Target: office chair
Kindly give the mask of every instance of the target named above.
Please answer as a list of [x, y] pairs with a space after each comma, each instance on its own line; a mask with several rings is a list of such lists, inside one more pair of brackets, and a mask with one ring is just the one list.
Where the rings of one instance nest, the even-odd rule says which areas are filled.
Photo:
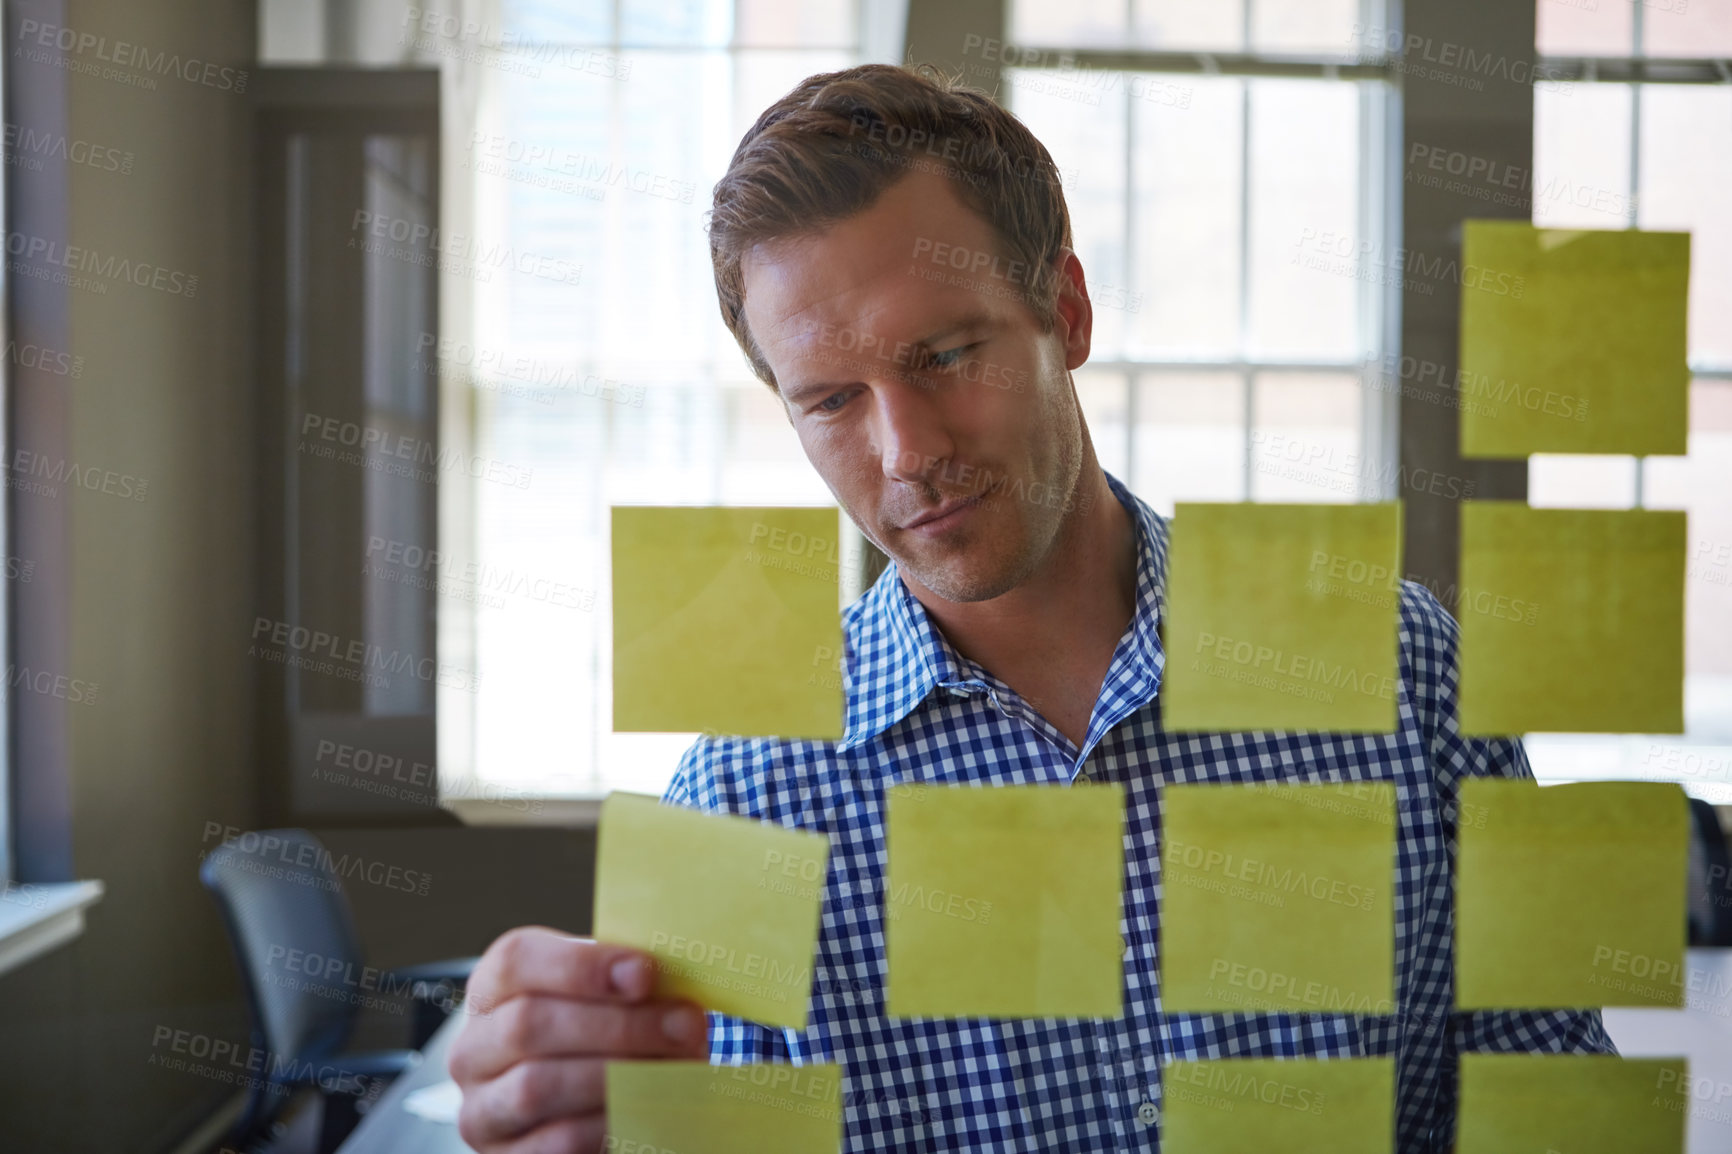
[[[247, 1103], [229, 1138], [238, 1148], [264, 1135], [296, 1089], [316, 1085], [323, 1097], [320, 1154], [335, 1150], [382, 1087], [419, 1060], [416, 1052], [436, 1029], [460, 995], [477, 958], [456, 959], [389, 971], [367, 969], [340, 881], [322, 844], [306, 830], [282, 829], [242, 834], [211, 851], [200, 866], [200, 879], [218, 902], [242, 979], [252, 1030], [253, 1061], [248, 1066]], [[362, 1003], [407, 994], [413, 1007], [411, 1049], [363, 1053], [344, 1052]]]
[[1688, 942], [1690, 946], [1732, 946], [1732, 855], [1714, 806], [1700, 798], [1690, 798], [1692, 822], [1689, 850]]

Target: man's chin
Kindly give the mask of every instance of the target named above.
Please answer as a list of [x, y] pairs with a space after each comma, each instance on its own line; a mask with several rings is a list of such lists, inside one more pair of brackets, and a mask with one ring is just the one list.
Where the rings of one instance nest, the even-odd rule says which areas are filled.
[[895, 556], [899, 571], [947, 602], [968, 603], [991, 600], [1014, 588], [1019, 578], [1001, 559], [979, 556], [980, 550], [949, 550], [935, 549], [924, 554]]

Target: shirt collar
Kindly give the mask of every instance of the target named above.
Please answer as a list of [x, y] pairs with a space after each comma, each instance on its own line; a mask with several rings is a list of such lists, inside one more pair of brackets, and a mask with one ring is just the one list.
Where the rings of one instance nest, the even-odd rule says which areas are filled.
[[[848, 678], [844, 735], [837, 748], [844, 751], [866, 743], [903, 718], [939, 687], [982, 684], [983, 670], [956, 651], [903, 582], [893, 559], [871, 588], [844, 612]], [[1163, 611], [1168, 523], [1110, 473], [1104, 474], [1110, 490], [1131, 515], [1137, 538], [1136, 602], [1132, 621], [1115, 654], [1114, 667], [1128, 660], [1137, 679], [1146, 681], [1149, 697], [1158, 685], [1165, 660], [1157, 630]]]

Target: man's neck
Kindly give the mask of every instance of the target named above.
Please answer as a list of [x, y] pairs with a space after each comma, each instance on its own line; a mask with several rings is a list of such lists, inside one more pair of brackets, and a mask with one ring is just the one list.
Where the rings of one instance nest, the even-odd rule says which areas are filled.
[[[1086, 689], [1086, 701], [1093, 702], [1118, 642], [1134, 614], [1137, 573], [1137, 531], [1130, 515], [1108, 486], [1105, 475], [1090, 453], [1074, 497], [1074, 511], [1064, 520], [1053, 548], [1031, 578], [1015, 589], [990, 601], [963, 603], [948, 601], [919, 585], [908, 585], [955, 649], [1028, 697], [1025, 683], [1058, 700]], [[1076, 683], [1078, 677], [1093, 681], [1085, 687]]]

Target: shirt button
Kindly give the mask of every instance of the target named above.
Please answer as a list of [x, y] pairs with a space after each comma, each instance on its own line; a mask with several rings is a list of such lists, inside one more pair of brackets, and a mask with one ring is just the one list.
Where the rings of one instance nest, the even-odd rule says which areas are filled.
[[1137, 1109], [1138, 1120], [1144, 1125], [1152, 1125], [1157, 1121], [1159, 1114], [1158, 1106], [1151, 1102], [1144, 1102]]

